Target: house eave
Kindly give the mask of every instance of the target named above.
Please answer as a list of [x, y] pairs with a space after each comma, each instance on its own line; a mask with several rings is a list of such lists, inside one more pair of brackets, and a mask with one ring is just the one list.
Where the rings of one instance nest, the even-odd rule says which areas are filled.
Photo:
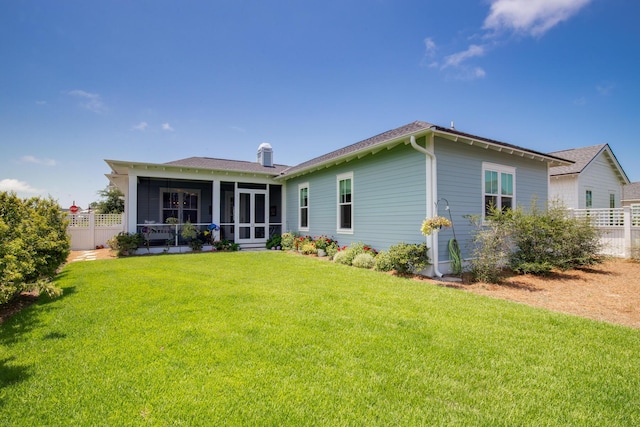
[[457, 142], [461, 142], [471, 146], [477, 146], [484, 149], [488, 149], [504, 153], [542, 162], [546, 162], [550, 167], [559, 166], [568, 166], [574, 163], [574, 162], [552, 156], [546, 155], [517, 147], [504, 145], [499, 143], [481, 139], [477, 139], [470, 136], [462, 135], [444, 130], [439, 129], [434, 130], [434, 134], [443, 138]]
[[136, 162], [113, 160], [104, 160], [111, 168], [115, 175], [128, 175], [130, 170], [143, 172], [146, 171], [155, 173], [160, 172], [165, 172], [179, 174], [191, 174], [200, 175], [204, 177], [209, 176], [219, 175], [243, 177], [253, 177], [274, 178], [277, 174], [254, 171], [248, 171], [224, 169], [215, 169], [198, 167], [182, 166], [163, 164]]
[[385, 150], [390, 150], [401, 144], [410, 145], [410, 136], [421, 137], [429, 134], [432, 130], [430, 127], [416, 132], [411, 132], [389, 140], [355, 151], [317, 163], [305, 168], [296, 171], [292, 173], [288, 173], [286, 169], [283, 173], [274, 179], [279, 180], [286, 180], [312, 173], [317, 171], [335, 166], [368, 156], [376, 154]]

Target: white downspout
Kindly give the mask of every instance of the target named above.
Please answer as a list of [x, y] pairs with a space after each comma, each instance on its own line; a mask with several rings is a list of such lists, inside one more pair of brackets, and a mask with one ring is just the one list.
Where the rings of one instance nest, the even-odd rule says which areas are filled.
[[[429, 134], [430, 139], [426, 146], [429, 148], [424, 148], [417, 144], [415, 136], [411, 135], [410, 140], [411, 146], [416, 150], [426, 155], [429, 159], [431, 176], [429, 190], [429, 185], [427, 185], [426, 210], [427, 217], [433, 217], [435, 202], [437, 199], [437, 163], [434, 151], [434, 134], [432, 130]], [[431, 248], [433, 262], [434, 274], [438, 277], [442, 277], [443, 275], [439, 270], [438, 265], [439, 261], [438, 254], [438, 232], [436, 231], [431, 234], [427, 239], [431, 240], [430, 244]]]

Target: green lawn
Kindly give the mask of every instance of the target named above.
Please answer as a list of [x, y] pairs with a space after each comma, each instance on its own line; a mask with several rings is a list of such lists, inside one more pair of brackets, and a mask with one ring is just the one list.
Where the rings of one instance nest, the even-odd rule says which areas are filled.
[[280, 252], [243, 252], [156, 256], [74, 263], [66, 266], [56, 282], [66, 291], [61, 299], [40, 301], [0, 326], [0, 425], [111, 425], [294, 425], [481, 425], [492, 426], [533, 425], [640, 426], [640, 331], [568, 316], [373, 272]]

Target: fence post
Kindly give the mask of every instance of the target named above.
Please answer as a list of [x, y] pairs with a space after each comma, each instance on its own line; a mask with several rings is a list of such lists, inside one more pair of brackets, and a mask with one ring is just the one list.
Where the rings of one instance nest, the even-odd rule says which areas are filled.
[[89, 229], [91, 246], [90, 249], [95, 249], [96, 245], [95, 243], [96, 239], [95, 233], [96, 234], [95, 213], [94, 211], [90, 211], [89, 214]]
[[624, 236], [624, 258], [628, 259], [631, 258], [632, 235], [631, 232], [632, 223], [631, 212], [631, 207], [626, 205], [623, 209]]

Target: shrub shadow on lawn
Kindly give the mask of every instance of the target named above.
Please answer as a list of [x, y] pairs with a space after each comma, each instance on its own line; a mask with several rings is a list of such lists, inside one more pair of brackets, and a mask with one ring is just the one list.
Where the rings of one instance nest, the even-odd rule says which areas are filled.
[[[0, 388], [6, 387], [25, 380], [31, 376], [30, 372], [30, 367], [22, 365], [17, 365], [9, 366], [7, 365], [15, 359], [15, 355], [7, 358], [0, 360]], [[0, 403], [2, 403], [1, 399]]]
[[[71, 295], [75, 293], [75, 286], [63, 288], [63, 294], [56, 298], [52, 298], [45, 295], [36, 296], [28, 293], [27, 303], [20, 305], [16, 308], [3, 307], [3, 315], [0, 323], [2, 326], [0, 333], [0, 344], [10, 345], [19, 342], [24, 334], [31, 331], [37, 326], [39, 322], [35, 314], [35, 310], [29, 308], [30, 305], [38, 306], [37, 312], [47, 312], [59, 309], [55, 306], [49, 304], [53, 302]], [[16, 301], [10, 301], [9, 306]], [[25, 294], [18, 296], [24, 298]]]

